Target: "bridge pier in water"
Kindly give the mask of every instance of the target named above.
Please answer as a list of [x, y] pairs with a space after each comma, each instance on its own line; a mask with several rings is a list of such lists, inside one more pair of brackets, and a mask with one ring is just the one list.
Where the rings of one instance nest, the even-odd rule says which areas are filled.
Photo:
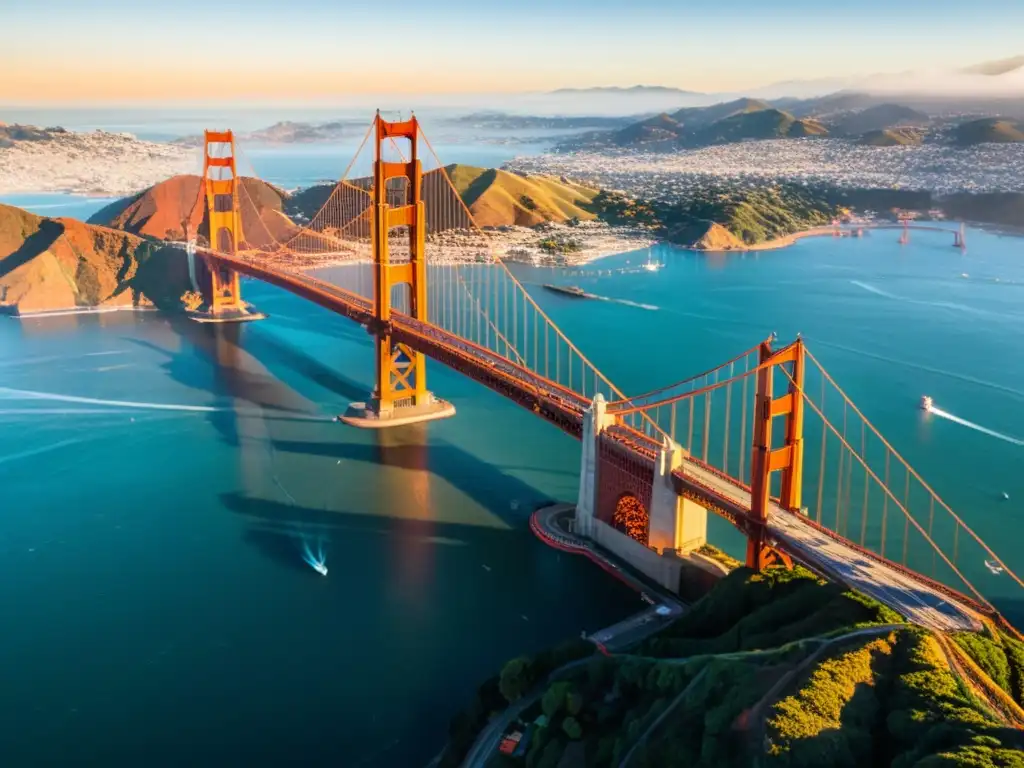
[[[385, 122], [378, 113], [375, 118], [375, 154], [372, 185], [371, 226], [373, 265], [374, 317], [369, 329], [376, 339], [376, 387], [367, 403], [353, 403], [340, 419], [344, 423], [357, 427], [377, 429], [451, 417], [455, 415], [455, 406], [434, 396], [426, 387], [426, 357], [394, 336], [392, 322], [393, 287], [407, 286], [409, 291], [409, 314], [415, 321], [428, 322], [427, 292], [426, 233], [426, 212], [422, 194], [423, 176], [418, 144], [419, 126], [415, 115], [407, 121]], [[397, 139], [407, 139], [411, 146], [410, 162], [387, 162], [382, 157], [382, 145]], [[408, 259], [392, 259], [389, 240], [391, 229], [406, 228], [409, 242]], [[390, 203], [400, 197], [398, 206]]]

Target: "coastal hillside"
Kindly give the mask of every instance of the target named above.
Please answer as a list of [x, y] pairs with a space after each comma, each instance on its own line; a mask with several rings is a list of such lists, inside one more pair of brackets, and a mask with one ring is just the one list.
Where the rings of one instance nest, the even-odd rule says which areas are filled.
[[[89, 223], [107, 226], [143, 236], [172, 241], [183, 241], [194, 235], [204, 242], [209, 242], [209, 229], [204, 205], [196, 205], [200, 189], [200, 177], [193, 175], [180, 175], [159, 183], [134, 196], [120, 200], [100, 210], [89, 219]], [[242, 194], [244, 203], [241, 207], [243, 233], [250, 246], [259, 247], [288, 238], [296, 226], [283, 211], [287, 193], [258, 179], [242, 177]]]
[[[585, 207], [597, 196], [598, 190], [543, 175], [524, 176], [506, 171], [451, 164], [446, 169], [456, 189], [481, 227], [532, 226], [548, 222], [562, 223], [571, 219], [588, 220], [597, 216]], [[205, 207], [195, 205], [199, 189], [199, 176], [175, 176], [134, 196], [117, 201], [92, 216], [89, 222], [159, 239], [177, 241], [186, 239], [186, 231], [198, 233], [199, 242], [208, 242], [208, 222], [202, 217]], [[291, 194], [258, 179], [243, 178], [242, 228], [249, 247], [259, 247], [286, 240], [294, 234], [299, 222], [307, 221], [316, 215], [335, 189], [333, 184], [316, 185]]]
[[736, 568], [681, 618], [629, 650], [606, 657], [581, 640], [535, 656], [513, 659], [481, 686], [473, 703], [453, 721], [441, 766], [457, 766], [492, 717], [513, 706], [520, 710], [503, 729], [520, 745], [511, 756], [496, 756], [488, 765], [548, 768], [571, 766], [745, 767], [755, 765], [794, 768], [968, 765], [980, 768], [1020, 765], [1024, 734], [1020, 730], [1024, 644], [1000, 630], [940, 636], [913, 626], [885, 606], [798, 568], [757, 573]]
[[91, 307], [122, 307], [141, 306], [176, 307], [182, 294], [190, 287], [187, 262], [182, 251], [120, 231], [89, 225], [73, 219], [40, 217], [18, 208], [0, 204], [0, 308], [6, 311], [24, 313]]
[[562, 223], [574, 218], [582, 220], [593, 219], [596, 215], [584, 207], [598, 195], [598, 190], [551, 177], [538, 175], [524, 176], [498, 169], [487, 169], [458, 164], [445, 167], [450, 179], [479, 226], [492, 227], [509, 225], [534, 226], [546, 222]]
[[589, 207], [603, 220], [611, 224], [640, 224], [652, 229], [669, 242], [700, 250], [716, 251], [737, 250], [753, 247], [814, 227], [829, 224], [841, 211], [823, 193], [795, 184], [777, 184], [758, 188], [708, 187], [699, 192], [673, 202], [634, 200], [612, 192], [601, 192]]
[[957, 126], [954, 139], [957, 144], [965, 146], [987, 143], [1013, 143], [1024, 142], [1024, 124], [1018, 122], [994, 118], [985, 118], [967, 122]]

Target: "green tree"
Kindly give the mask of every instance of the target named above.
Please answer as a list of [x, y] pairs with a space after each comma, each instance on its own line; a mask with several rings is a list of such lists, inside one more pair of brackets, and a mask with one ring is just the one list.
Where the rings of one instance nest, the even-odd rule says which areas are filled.
[[583, 732], [582, 727], [579, 722], [574, 717], [570, 716], [563, 721], [562, 726], [563, 730], [569, 738], [576, 740], [581, 739]]
[[535, 684], [535, 672], [532, 661], [526, 657], [517, 657], [506, 663], [501, 672], [499, 688], [506, 701], [513, 703], [523, 696]]
[[561, 711], [566, 704], [567, 697], [572, 687], [570, 683], [566, 682], [556, 682], [549, 687], [542, 699], [542, 711], [550, 720], [554, 719]]

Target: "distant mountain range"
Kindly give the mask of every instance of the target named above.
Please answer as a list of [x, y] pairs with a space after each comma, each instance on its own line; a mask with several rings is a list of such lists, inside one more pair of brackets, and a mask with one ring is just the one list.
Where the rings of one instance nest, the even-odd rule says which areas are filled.
[[765, 102], [754, 99], [742, 99], [705, 108], [683, 108], [671, 114], [662, 113], [607, 135], [606, 139], [616, 146], [633, 146], [645, 144], [699, 146], [751, 139], [760, 139], [827, 135], [827, 129], [815, 120], [800, 119]]
[[1017, 56], [956, 69], [908, 71], [897, 73], [879, 73], [853, 76], [784, 81], [747, 89], [743, 92], [704, 92], [668, 86], [639, 85], [627, 87], [566, 88], [538, 95], [537, 105], [561, 101], [561, 108], [576, 113], [585, 108], [594, 114], [622, 114], [631, 108], [626, 105], [643, 103], [648, 110], [670, 112], [672, 107], [692, 106], [706, 106], [715, 103], [732, 101], [744, 96], [777, 102], [784, 99], [806, 100], [824, 97], [841, 92], [853, 92], [873, 95], [928, 111], [951, 108], [963, 111], [992, 111], [995, 105], [1015, 100], [1020, 103], [1011, 109], [1018, 109], [1024, 115], [1024, 56]]
[[665, 150], [755, 140], [828, 136], [855, 139], [868, 146], [890, 146], [919, 144], [931, 133], [935, 140], [951, 141], [956, 144], [1007, 143], [1024, 140], [1020, 122], [995, 115], [973, 120], [919, 110], [903, 104], [879, 101], [883, 97], [854, 93], [842, 93], [811, 100], [785, 99], [774, 102], [749, 97], [704, 107], [685, 107], [670, 113], [664, 112], [635, 122], [620, 129], [588, 134], [565, 142], [562, 148], [638, 147], [650, 150]]
[[602, 87], [580, 88], [564, 88], [551, 91], [550, 95], [599, 94], [632, 95], [636, 96], [651, 95], [663, 95], [668, 94], [676, 96], [683, 95], [706, 95], [699, 92], [664, 86], [656, 86], [637, 85], [629, 87]]

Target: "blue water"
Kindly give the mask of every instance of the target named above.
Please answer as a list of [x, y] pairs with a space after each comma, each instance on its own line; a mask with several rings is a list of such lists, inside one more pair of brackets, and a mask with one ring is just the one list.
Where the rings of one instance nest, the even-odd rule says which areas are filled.
[[[244, 294], [271, 318], [243, 326], [203, 326], [150, 313], [0, 321], [0, 465], [5, 503], [0, 529], [0, 612], [7, 620], [0, 641], [0, 708], [6, 715], [0, 749], [8, 764], [295, 764], [385, 766], [424, 764], [440, 746], [448, 719], [504, 658], [610, 623], [639, 605], [636, 596], [589, 563], [545, 548], [526, 529], [527, 512], [543, 498], [575, 499], [580, 447], [557, 430], [478, 386], [435, 364], [429, 386], [459, 409], [455, 419], [380, 434], [348, 429], [327, 420], [370, 388], [372, 349], [365, 331], [276, 289], [247, 281]], [[629, 253], [593, 264], [588, 277], [517, 266], [530, 289], [554, 280], [577, 284], [611, 300], [580, 302], [538, 290], [537, 299], [587, 355], [626, 391], [642, 391], [706, 369], [777, 330], [783, 340], [802, 331], [810, 348], [885, 435], [1013, 568], [1022, 570], [1023, 447], [921, 412], [917, 401], [927, 392], [943, 410], [1009, 436], [1024, 437], [1024, 271], [1020, 240], [971, 230], [967, 255], [950, 247], [948, 235], [918, 233], [904, 249], [885, 231], [860, 240], [809, 239], [781, 252], [711, 256], [660, 247], [661, 271], [596, 274], [647, 258]], [[303, 563], [302, 537], [326, 537], [327, 578]], [[711, 539], [730, 548], [740, 545], [725, 523], [714, 519]], [[997, 600], [1011, 594], [1007, 580], [992, 576], [984, 589]], [[124, 403], [224, 408], [213, 412], [126, 407]], [[122, 403], [69, 402], [54, 395]]]

